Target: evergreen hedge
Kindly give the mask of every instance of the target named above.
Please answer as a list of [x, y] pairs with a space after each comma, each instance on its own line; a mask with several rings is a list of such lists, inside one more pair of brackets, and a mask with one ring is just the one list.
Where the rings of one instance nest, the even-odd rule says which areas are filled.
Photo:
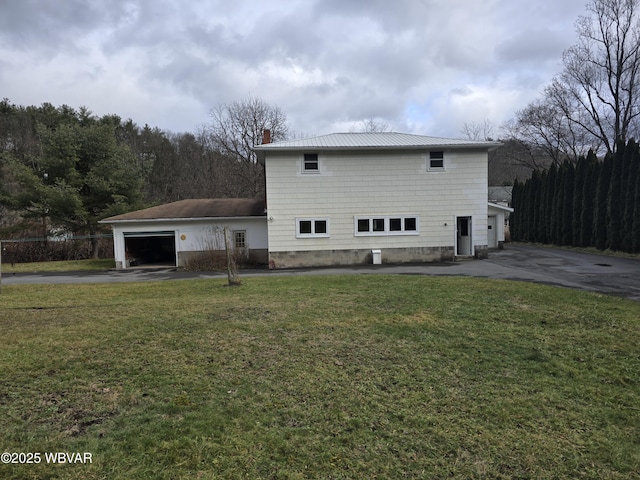
[[575, 164], [566, 162], [559, 167], [554, 166], [543, 172], [535, 172], [524, 184], [516, 181], [514, 185], [512, 203], [514, 210], [511, 222], [511, 236], [513, 240], [582, 247], [592, 246], [602, 250], [607, 249], [632, 253], [640, 253], [640, 145], [632, 140], [625, 144], [621, 143], [614, 154], [609, 154], [601, 162], [592, 151]]

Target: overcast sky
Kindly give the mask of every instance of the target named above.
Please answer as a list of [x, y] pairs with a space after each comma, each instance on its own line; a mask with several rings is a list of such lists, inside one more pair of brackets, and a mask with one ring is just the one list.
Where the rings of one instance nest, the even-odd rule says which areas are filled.
[[537, 96], [561, 68], [562, 52], [577, 41], [574, 25], [579, 15], [587, 14], [583, 0], [119, 0], [0, 0], [0, 95], [19, 105], [66, 104], [74, 108], [85, 106], [98, 115], [113, 113], [137, 123], [175, 132], [194, 131], [208, 121], [211, 108], [253, 96], [279, 107], [287, 116], [291, 130], [306, 136], [355, 130], [366, 118], [386, 123], [394, 131], [458, 138], [465, 123], [489, 121], [497, 127]]

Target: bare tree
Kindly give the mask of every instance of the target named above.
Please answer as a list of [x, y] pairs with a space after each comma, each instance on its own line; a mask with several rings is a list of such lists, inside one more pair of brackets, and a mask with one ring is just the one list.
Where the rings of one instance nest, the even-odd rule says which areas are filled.
[[561, 110], [548, 99], [544, 99], [533, 102], [524, 109], [518, 112], [515, 119], [507, 123], [502, 127], [508, 138], [512, 139], [521, 145], [520, 151], [527, 154], [520, 158], [521, 163], [527, 164], [536, 170], [543, 168], [551, 163], [558, 165], [568, 159], [575, 161], [582, 155], [586, 155], [590, 147], [583, 130], [575, 128]]
[[374, 133], [378, 133], [389, 132], [391, 129], [390, 125], [385, 122], [375, 119], [371, 117], [360, 122], [356, 127], [352, 128], [351, 132]]
[[252, 147], [262, 143], [264, 129], [271, 131], [271, 141], [278, 141], [286, 139], [288, 134], [288, 126], [286, 116], [278, 107], [270, 105], [257, 97], [251, 97], [243, 101], [226, 104], [221, 104], [210, 112], [211, 122], [208, 128], [211, 140], [215, 148], [223, 155], [234, 161], [233, 181], [242, 188], [235, 189], [238, 196], [255, 197], [264, 193], [264, 168]]
[[465, 138], [470, 140], [479, 141], [488, 141], [492, 140], [494, 135], [493, 133], [494, 129], [492, 124], [490, 120], [486, 119], [481, 123], [475, 122], [465, 122], [461, 131]]
[[581, 16], [575, 24], [579, 42], [564, 52], [562, 71], [545, 90], [542, 100], [535, 102], [516, 114], [512, 133], [522, 139], [546, 150], [556, 161], [561, 158], [577, 159], [591, 149], [595, 151], [614, 152], [618, 142], [624, 142], [639, 133], [638, 117], [640, 110], [638, 99], [640, 92], [640, 25], [639, 0], [592, 0], [586, 7], [591, 16]]

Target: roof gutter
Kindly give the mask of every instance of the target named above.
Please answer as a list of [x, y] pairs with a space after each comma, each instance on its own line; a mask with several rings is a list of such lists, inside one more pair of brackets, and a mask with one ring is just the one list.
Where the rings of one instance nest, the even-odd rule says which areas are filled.
[[97, 223], [104, 224], [113, 224], [140, 223], [155, 223], [159, 222], [163, 223], [184, 221], [188, 222], [205, 221], [243, 220], [250, 219], [266, 219], [266, 213], [265, 215], [255, 216], [218, 217], [187, 217], [165, 218], [135, 219], [108, 220], [108, 219], [101, 220]]
[[486, 143], [470, 144], [466, 144], [462, 145], [458, 144], [419, 145], [403, 146], [392, 145], [374, 146], [323, 146], [319, 145], [299, 146], [280, 146], [276, 143], [265, 145], [258, 145], [251, 148], [257, 152], [268, 152], [272, 151], [283, 152], [318, 151], [375, 151], [408, 150], [422, 150], [447, 149], [465, 150], [482, 149], [493, 150], [503, 146], [503, 143], [497, 142]]
[[506, 206], [505, 206], [491, 202], [488, 202], [488, 206], [497, 209], [502, 210], [508, 212], [514, 212], [514, 209], [510, 207]]

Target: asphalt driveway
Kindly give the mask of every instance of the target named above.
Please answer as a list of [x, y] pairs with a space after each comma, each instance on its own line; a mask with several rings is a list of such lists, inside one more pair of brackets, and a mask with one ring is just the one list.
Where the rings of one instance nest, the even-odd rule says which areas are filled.
[[[241, 276], [359, 274], [451, 275], [513, 280], [548, 284], [619, 296], [640, 301], [640, 260], [581, 253], [553, 248], [540, 248], [526, 245], [508, 244], [504, 250], [490, 252], [489, 259], [429, 264], [389, 265], [366, 265], [350, 267], [280, 270], [253, 270], [241, 271]], [[187, 272], [178, 272], [168, 268], [152, 269], [130, 269], [122, 271], [49, 273], [35, 274], [11, 274], [5, 270], [2, 276], [2, 285], [30, 284], [128, 282], [224, 277], [223, 273]]]

